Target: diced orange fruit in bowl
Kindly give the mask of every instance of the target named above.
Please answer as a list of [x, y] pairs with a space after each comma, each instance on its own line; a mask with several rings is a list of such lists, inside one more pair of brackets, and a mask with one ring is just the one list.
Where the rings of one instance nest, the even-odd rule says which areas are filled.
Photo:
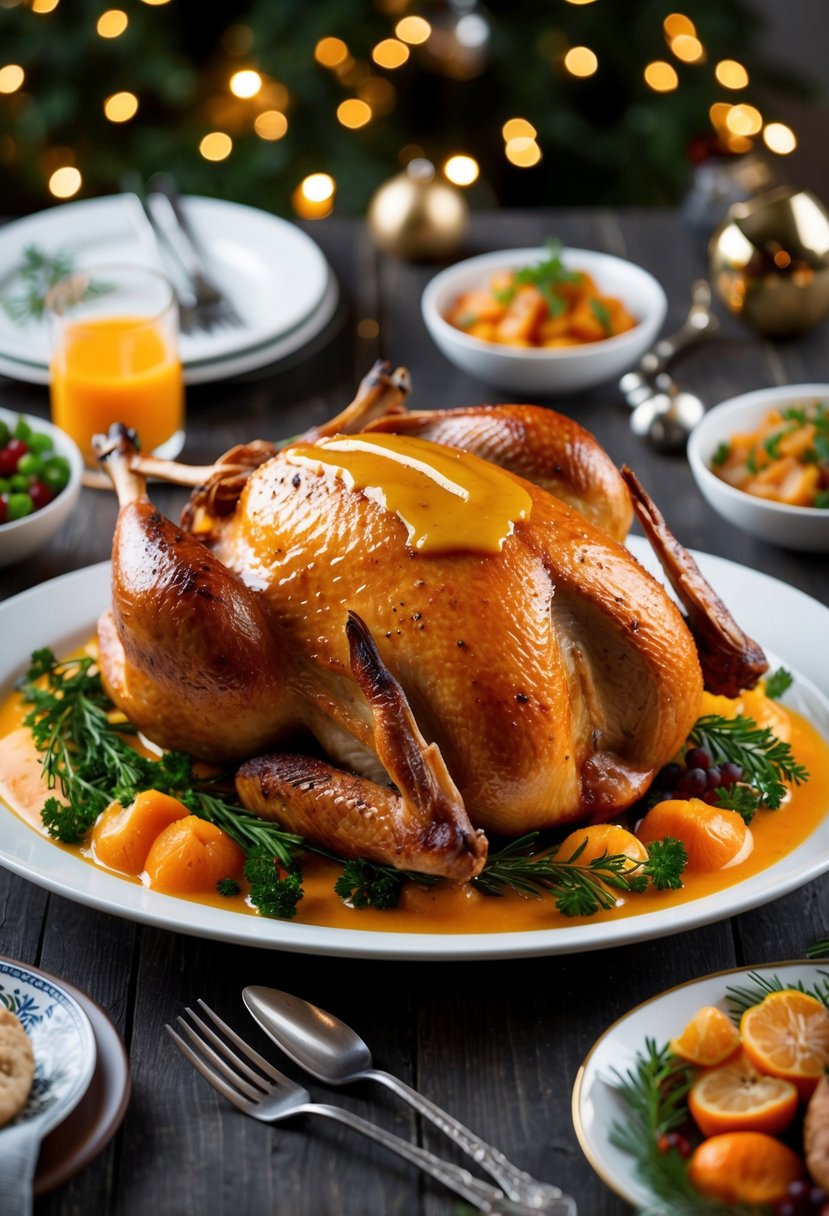
[[670, 1041], [670, 1049], [676, 1055], [697, 1066], [708, 1067], [720, 1064], [734, 1054], [740, 1044], [740, 1036], [737, 1029], [725, 1013], [713, 1006], [704, 1006], [696, 1013], [680, 1035]]
[[656, 804], [647, 814], [637, 830], [637, 836], [645, 844], [667, 837], [678, 839], [684, 844], [688, 854], [687, 871], [692, 872], [714, 872], [737, 865], [749, 855], [753, 847], [751, 831], [737, 812], [716, 807], [696, 798], [669, 800]]
[[759, 1071], [791, 1081], [805, 1100], [809, 1097], [829, 1064], [829, 1011], [823, 1003], [814, 997], [795, 989], [786, 989], [768, 995], [760, 1004], [750, 1007], [742, 1016], [740, 1029], [744, 1052]]
[[143, 870], [147, 855], [155, 839], [161, 831], [174, 821], [187, 817], [191, 813], [180, 801], [153, 789], [139, 792], [132, 803], [125, 807], [117, 802], [111, 803], [99, 817], [93, 829], [91, 839], [95, 858], [99, 863], [126, 874], [138, 875]]
[[727, 1204], [771, 1204], [783, 1199], [790, 1184], [804, 1176], [803, 1162], [792, 1149], [770, 1135], [755, 1131], [735, 1131], [711, 1137], [698, 1146], [690, 1158], [688, 1172], [689, 1180], [703, 1195], [720, 1200]]
[[148, 884], [151, 888], [170, 894], [191, 894], [213, 890], [222, 878], [241, 878], [244, 861], [244, 852], [226, 833], [216, 826], [196, 816], [190, 815], [186, 818], [172, 823], [159, 834], [147, 855], [145, 869]]
[[758, 1072], [745, 1054], [741, 1053], [736, 1059], [703, 1073], [693, 1084], [688, 1096], [689, 1109], [700, 1131], [707, 1137], [733, 1131], [755, 1131], [775, 1135], [783, 1131], [792, 1121], [798, 1108], [799, 1096], [796, 1088], [790, 1081]]

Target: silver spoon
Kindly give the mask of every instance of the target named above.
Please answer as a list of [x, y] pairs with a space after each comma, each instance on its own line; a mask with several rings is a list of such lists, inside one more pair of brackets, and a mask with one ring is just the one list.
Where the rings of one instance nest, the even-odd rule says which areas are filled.
[[705, 406], [698, 396], [676, 384], [665, 372], [657, 377], [653, 391], [636, 405], [630, 417], [630, 427], [634, 434], [649, 441], [656, 448], [663, 451], [676, 451], [684, 447], [691, 432], [705, 412]]
[[384, 1084], [434, 1124], [493, 1177], [509, 1198], [550, 1216], [576, 1216], [576, 1202], [557, 1187], [538, 1181], [512, 1164], [500, 1151], [489, 1145], [446, 1112], [393, 1075], [373, 1067], [371, 1053], [365, 1042], [341, 1020], [310, 1003], [284, 992], [267, 987], [249, 986], [243, 990], [243, 1001], [255, 1020], [285, 1054], [304, 1070], [319, 1080], [337, 1086], [359, 1080], [370, 1079]]

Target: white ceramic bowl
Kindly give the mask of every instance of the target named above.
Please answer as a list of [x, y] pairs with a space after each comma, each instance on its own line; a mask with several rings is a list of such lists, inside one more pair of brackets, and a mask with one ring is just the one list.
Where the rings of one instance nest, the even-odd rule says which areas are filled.
[[829, 402], [829, 384], [799, 384], [753, 391], [724, 401], [707, 412], [691, 433], [687, 450], [691, 471], [702, 494], [713, 508], [730, 523], [766, 541], [786, 548], [818, 552], [829, 552], [829, 510], [794, 506], [768, 501], [739, 490], [724, 482], [711, 471], [712, 458], [720, 443], [728, 440], [734, 433], [750, 431], [760, 424], [769, 409], [823, 400]]
[[467, 259], [442, 270], [429, 281], [422, 295], [421, 310], [427, 329], [441, 351], [459, 368], [484, 382], [512, 392], [549, 396], [588, 389], [617, 377], [634, 365], [656, 339], [664, 322], [667, 309], [666, 295], [657, 280], [641, 267], [614, 256], [594, 251], [564, 247], [560, 258], [569, 269], [586, 271], [593, 277], [603, 294], [618, 297], [639, 323], [623, 334], [585, 345], [556, 349], [528, 349], [496, 344], [466, 334], [445, 320], [456, 298], [466, 290], [487, 288], [495, 272], [536, 264], [550, 255], [544, 247], [502, 250]]
[[51, 435], [52, 441], [52, 454], [64, 456], [69, 461], [70, 471], [69, 483], [46, 506], [20, 519], [0, 524], [0, 567], [23, 560], [49, 541], [71, 514], [77, 502], [82, 483], [83, 459], [77, 445], [66, 433], [43, 418], [0, 408], [0, 418], [13, 428], [18, 418], [22, 416], [32, 429]]

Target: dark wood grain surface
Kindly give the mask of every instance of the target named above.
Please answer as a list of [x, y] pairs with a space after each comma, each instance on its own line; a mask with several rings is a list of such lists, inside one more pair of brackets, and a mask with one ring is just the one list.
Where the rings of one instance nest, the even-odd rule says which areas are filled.
[[[309, 1118], [272, 1129], [239, 1115], [206, 1085], [172, 1047], [162, 1028], [199, 995], [255, 1039], [240, 1002], [241, 988], [249, 983], [279, 986], [318, 1002], [353, 1024], [370, 1043], [377, 1063], [416, 1085], [527, 1169], [576, 1195], [581, 1216], [616, 1216], [630, 1209], [593, 1174], [578, 1146], [570, 1117], [570, 1095], [578, 1065], [598, 1034], [630, 1007], [674, 984], [721, 968], [797, 957], [829, 928], [829, 896], [825, 879], [734, 919], [660, 940], [587, 954], [524, 960], [443, 964], [348, 960], [242, 948], [142, 926], [83, 907], [0, 870], [0, 954], [38, 965], [84, 990], [110, 1014], [129, 1048], [134, 1090], [125, 1123], [105, 1151], [69, 1183], [36, 1203], [36, 1216], [163, 1216], [279, 1213], [285, 1216], [445, 1216], [458, 1210], [453, 1196], [347, 1129]], [[205, 462], [240, 440], [291, 435], [341, 408], [378, 354], [412, 370], [414, 407], [457, 406], [505, 398], [454, 369], [434, 348], [419, 317], [419, 295], [434, 269], [377, 257], [362, 224], [332, 218], [311, 228], [339, 276], [344, 302], [327, 334], [288, 364], [230, 382], [188, 389], [187, 460]], [[593, 429], [618, 463], [626, 461], [639, 473], [683, 543], [765, 572], [826, 603], [829, 598], [827, 558], [784, 551], [748, 537], [714, 515], [695, 490], [685, 458], [653, 453], [629, 433], [627, 409], [612, 384], [571, 399], [548, 402]], [[666, 333], [677, 327], [687, 311], [691, 282], [704, 270], [676, 215], [668, 212], [537, 212], [478, 215], [462, 254], [540, 243], [553, 232], [567, 244], [627, 256], [656, 274], [670, 297]], [[771, 384], [829, 381], [827, 327], [787, 344], [767, 344], [725, 319], [719, 338], [681, 364], [681, 377], [708, 402]], [[84, 489], [77, 512], [58, 537], [34, 559], [0, 572], [3, 596], [108, 557], [116, 509], [110, 494]], [[448, 1156], [447, 1144], [383, 1089], [365, 1084], [338, 1091], [334, 1100]], [[48, 390], [0, 378], [0, 405], [48, 416]], [[177, 514], [183, 495], [160, 487], [155, 499], [166, 513]], [[313, 1097], [328, 1101], [329, 1092], [312, 1082]], [[0, 637], [0, 648], [14, 647], [14, 638]]]

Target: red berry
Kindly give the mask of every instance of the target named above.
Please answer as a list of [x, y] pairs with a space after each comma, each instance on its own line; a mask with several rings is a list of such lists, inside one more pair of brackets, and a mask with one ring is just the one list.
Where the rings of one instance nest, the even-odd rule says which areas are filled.
[[4, 495], [0, 495], [0, 524], [7, 522], [8, 508], [7, 497]]
[[29, 485], [28, 492], [33, 502], [35, 511], [45, 506], [53, 499], [54, 495], [50, 487], [40, 481], [36, 481]]
[[5, 478], [12, 476], [16, 472], [18, 457], [6, 448], [0, 449], [0, 476]]
[[697, 768], [706, 769], [712, 764], [712, 757], [710, 751], [704, 747], [695, 747], [690, 749], [685, 756], [686, 767], [690, 769], [695, 769]]

